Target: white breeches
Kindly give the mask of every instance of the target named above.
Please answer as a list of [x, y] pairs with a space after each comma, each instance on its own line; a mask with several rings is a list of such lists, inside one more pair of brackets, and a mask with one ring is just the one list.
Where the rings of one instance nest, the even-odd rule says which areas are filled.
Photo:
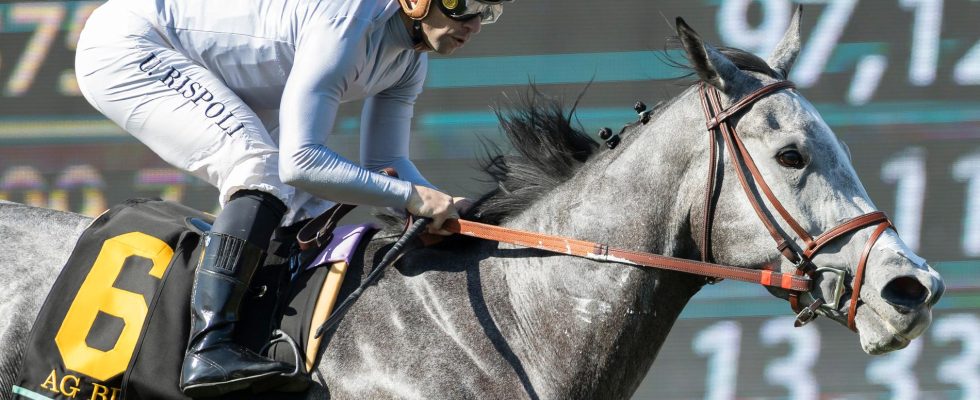
[[[147, 146], [168, 163], [208, 182], [219, 190], [222, 206], [237, 190], [248, 189], [260, 190], [278, 196], [289, 208], [284, 223], [317, 215], [332, 204], [283, 184], [279, 176], [278, 146], [261, 118], [215, 75], [170, 46], [164, 36], [143, 19], [125, 11], [102, 7], [94, 13], [81, 34], [76, 55], [76, 72], [81, 93], [94, 107]], [[277, 125], [277, 118], [273, 109], [268, 124]]]

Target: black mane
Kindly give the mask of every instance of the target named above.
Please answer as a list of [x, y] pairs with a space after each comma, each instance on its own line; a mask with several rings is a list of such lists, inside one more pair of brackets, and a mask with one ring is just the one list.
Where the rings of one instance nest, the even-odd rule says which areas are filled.
[[559, 99], [547, 96], [532, 85], [526, 91], [504, 105], [505, 112], [499, 107], [494, 108], [499, 122], [515, 152], [506, 155], [499, 147], [492, 144], [486, 145], [487, 158], [481, 163], [484, 171], [498, 187], [478, 200], [478, 219], [496, 225], [504, 219], [524, 209], [533, 202], [573, 176], [581, 165], [598, 150], [599, 145], [579, 128], [573, 127], [572, 122], [577, 100], [566, 115], [564, 103]]
[[[486, 194], [478, 201], [475, 210], [475, 218], [487, 223], [497, 224], [520, 211], [573, 176], [576, 172], [599, 148], [599, 144], [578, 128], [572, 126], [576, 104], [585, 91], [583, 91], [566, 115], [564, 105], [561, 100], [543, 94], [532, 84], [527, 91], [505, 105], [508, 111], [495, 110], [501, 126], [514, 150], [512, 154], [505, 154], [500, 147], [490, 144], [486, 145], [487, 156], [481, 167], [497, 188]], [[783, 79], [781, 74], [772, 69], [764, 60], [749, 52], [735, 48], [721, 47], [716, 48], [741, 70], [761, 73], [777, 79]], [[664, 61], [676, 67], [692, 71], [688, 76], [697, 76], [689, 64], [668, 58]], [[675, 37], [668, 39], [668, 48], [681, 48], [679, 40]]]

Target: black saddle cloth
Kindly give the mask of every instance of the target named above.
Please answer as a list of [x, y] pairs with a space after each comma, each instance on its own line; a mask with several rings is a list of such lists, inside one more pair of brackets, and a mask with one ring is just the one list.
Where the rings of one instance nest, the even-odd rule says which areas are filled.
[[[14, 393], [26, 397], [36, 394], [55, 399], [187, 399], [178, 388], [180, 369], [189, 330], [189, 300], [196, 265], [201, 256], [199, 242], [202, 232], [186, 222], [191, 217], [210, 223], [212, 216], [179, 204], [160, 200], [134, 199], [115, 206], [95, 220], [81, 236], [46, 300], [34, 325]], [[302, 254], [295, 242], [296, 228], [282, 228], [277, 232], [264, 265], [256, 274], [242, 308], [242, 319], [236, 327], [237, 341], [258, 352], [265, 348], [276, 329], [284, 330], [304, 350], [309, 331], [317, 329], [311, 319], [314, 304], [329, 266], [306, 268], [306, 262], [313, 259], [315, 249]], [[350, 266], [338, 297], [338, 304], [357, 287], [366, 274], [363, 261], [372, 231], [361, 243]], [[293, 364], [296, 357], [291, 346], [279, 341], [267, 350], [270, 357]], [[267, 393], [260, 398], [279, 399], [303, 398], [304, 394]], [[227, 398], [258, 398], [254, 394], [232, 393]]]

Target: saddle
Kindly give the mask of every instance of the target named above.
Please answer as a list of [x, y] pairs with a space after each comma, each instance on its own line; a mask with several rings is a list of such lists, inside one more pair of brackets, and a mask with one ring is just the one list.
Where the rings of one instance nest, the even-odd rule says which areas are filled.
[[[176, 203], [158, 200], [135, 199], [116, 206], [96, 218], [82, 235], [48, 296], [33, 327], [23, 363], [12, 393], [29, 399], [186, 399], [177, 386], [190, 323], [189, 298], [197, 261], [201, 256], [200, 239], [213, 217]], [[331, 314], [336, 304], [356, 289], [361, 278], [366, 245], [378, 229], [371, 224], [337, 227], [337, 221], [354, 207], [340, 205], [301, 227], [280, 228], [274, 237], [265, 262], [254, 278], [247, 298], [242, 302], [243, 320], [237, 324], [236, 339], [252, 350], [295, 366], [295, 373], [311, 373], [322, 352], [323, 338], [316, 335], [316, 330]], [[302, 395], [271, 394], [267, 397], [288, 398]]]

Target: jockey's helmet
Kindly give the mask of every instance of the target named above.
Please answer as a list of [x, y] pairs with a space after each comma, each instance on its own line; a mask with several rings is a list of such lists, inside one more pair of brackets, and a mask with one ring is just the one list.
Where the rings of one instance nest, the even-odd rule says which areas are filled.
[[514, 0], [399, 0], [402, 8], [409, 17], [416, 20], [421, 20], [427, 16], [432, 1], [436, 2], [445, 15], [453, 19], [460, 20], [467, 20], [471, 18], [479, 17], [482, 24], [488, 24], [496, 22], [503, 10], [503, 3], [508, 2], [512, 2]]

